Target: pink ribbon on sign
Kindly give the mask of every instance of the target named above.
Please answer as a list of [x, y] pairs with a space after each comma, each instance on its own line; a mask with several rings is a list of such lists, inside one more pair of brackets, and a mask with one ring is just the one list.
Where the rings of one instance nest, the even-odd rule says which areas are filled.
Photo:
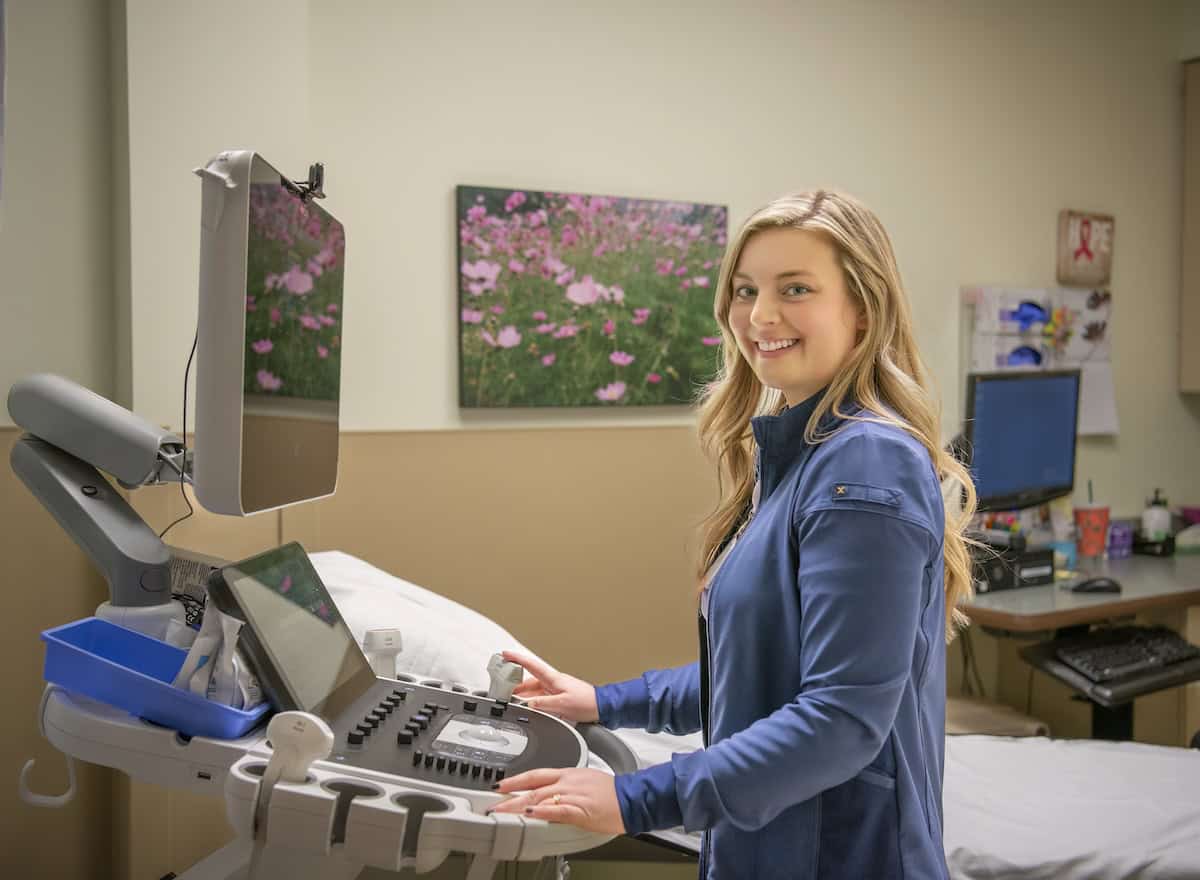
[[1073, 260], [1079, 260], [1082, 254], [1090, 261], [1095, 258], [1090, 248], [1091, 224], [1090, 219], [1084, 217], [1080, 222], [1080, 244], [1073, 254]]

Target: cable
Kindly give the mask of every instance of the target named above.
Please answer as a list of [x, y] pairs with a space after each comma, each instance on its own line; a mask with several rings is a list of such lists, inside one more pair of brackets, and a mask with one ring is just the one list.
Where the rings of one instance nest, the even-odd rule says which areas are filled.
[[972, 696], [972, 687], [970, 677], [970, 657], [966, 643], [968, 633], [964, 632], [960, 636], [959, 641], [962, 660], [962, 677], [960, 685], [960, 694], [964, 696]]
[[159, 535], [160, 540], [177, 524], [191, 517], [194, 513], [194, 509], [184, 489], [187, 466], [187, 400], [188, 384], [192, 362], [196, 351], [198, 339], [198, 329], [193, 342], [185, 370], [183, 393], [183, 414], [182, 421], [183, 451], [180, 470], [179, 468], [180, 478], [179, 482], [181, 495], [188, 509], [188, 513], [178, 518], [167, 526]]
[[979, 697], [982, 699], [986, 698], [986, 694], [979, 670], [979, 664], [974, 649], [973, 641], [970, 637], [970, 632], [966, 632], [967, 642], [967, 649], [970, 656], [972, 670], [977, 687], [978, 685]]
[[1031, 663], [1029, 670], [1027, 684], [1027, 694], [1025, 712], [1026, 715], [1031, 715], [1032, 709], [1032, 688], [1034, 680], [1034, 674], [1035, 668]]

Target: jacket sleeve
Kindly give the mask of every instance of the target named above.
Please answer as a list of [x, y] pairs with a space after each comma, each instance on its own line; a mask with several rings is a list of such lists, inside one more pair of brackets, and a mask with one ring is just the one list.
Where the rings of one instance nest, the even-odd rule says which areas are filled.
[[652, 733], [665, 732], [680, 735], [698, 731], [701, 725], [700, 702], [700, 679], [698, 662], [680, 667], [663, 670], [651, 670], [632, 680], [596, 687], [596, 699], [601, 724], [610, 729], [626, 727], [644, 728]]
[[924, 525], [864, 505], [812, 511], [798, 522], [799, 595], [802, 612], [801, 642], [798, 647], [803, 689], [793, 700], [751, 726], [701, 751], [673, 755], [670, 762], [617, 778], [617, 796], [628, 834], [683, 825], [688, 831], [710, 828], [720, 819], [746, 831], [760, 828], [787, 808], [855, 777], [878, 753], [894, 723], [905, 683], [910, 675], [927, 566], [935, 563], [936, 538]]

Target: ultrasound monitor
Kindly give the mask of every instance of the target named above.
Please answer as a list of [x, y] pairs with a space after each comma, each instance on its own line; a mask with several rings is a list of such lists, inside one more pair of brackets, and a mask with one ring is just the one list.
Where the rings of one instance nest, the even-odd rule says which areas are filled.
[[1034, 506], [1073, 492], [1080, 375], [1078, 370], [1056, 371], [1018, 371], [970, 374], [967, 383], [965, 438], [970, 458], [969, 468], [976, 485], [979, 511], [1006, 510]]
[[301, 546], [294, 542], [217, 570], [209, 579], [209, 593], [218, 608], [246, 622], [238, 643], [244, 646], [272, 703], [279, 709], [297, 709], [332, 718], [372, 686], [377, 677]]
[[198, 501], [210, 512], [245, 516], [333, 494], [338, 468], [340, 369], [343, 348], [345, 227], [316, 200], [306, 197], [272, 165], [252, 151], [229, 151], [216, 155], [199, 173], [202, 183], [195, 462], [194, 479]]

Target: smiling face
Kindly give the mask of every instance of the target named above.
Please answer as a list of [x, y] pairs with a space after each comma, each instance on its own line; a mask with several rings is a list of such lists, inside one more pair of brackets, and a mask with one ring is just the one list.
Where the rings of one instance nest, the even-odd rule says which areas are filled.
[[827, 386], [848, 359], [865, 324], [861, 310], [849, 294], [835, 246], [825, 234], [808, 230], [783, 227], [760, 230], [745, 242], [731, 280], [732, 294], [727, 318], [739, 349], [762, 384], [782, 391], [789, 406], [801, 402]]

